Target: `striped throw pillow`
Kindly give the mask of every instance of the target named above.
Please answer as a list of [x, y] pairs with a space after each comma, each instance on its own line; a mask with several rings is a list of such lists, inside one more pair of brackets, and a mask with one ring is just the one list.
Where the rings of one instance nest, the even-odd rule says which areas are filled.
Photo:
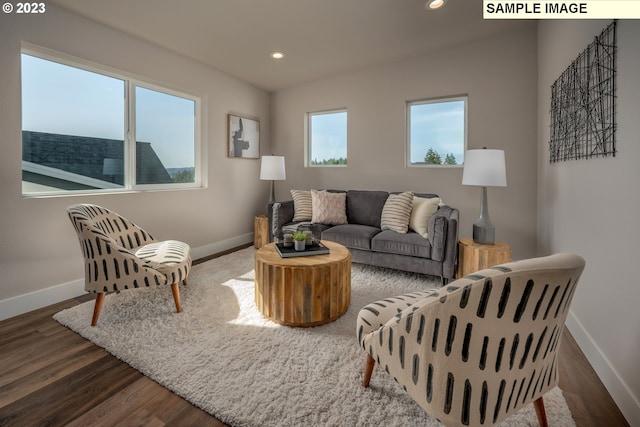
[[383, 208], [381, 219], [381, 226], [382, 230], [391, 230], [403, 234], [407, 233], [413, 204], [413, 198], [414, 196], [412, 192], [405, 192], [400, 194], [390, 194]]
[[312, 217], [312, 203], [311, 192], [308, 190], [291, 190], [291, 194], [294, 202], [294, 215], [293, 222], [306, 221], [311, 221]]

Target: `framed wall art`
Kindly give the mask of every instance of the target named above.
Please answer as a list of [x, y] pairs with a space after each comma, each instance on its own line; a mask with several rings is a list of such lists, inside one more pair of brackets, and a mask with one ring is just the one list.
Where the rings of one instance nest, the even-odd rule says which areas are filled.
[[228, 141], [228, 157], [234, 158], [257, 159], [260, 157], [260, 124], [258, 120], [252, 119], [231, 114], [228, 114], [227, 127], [228, 131], [227, 135]]

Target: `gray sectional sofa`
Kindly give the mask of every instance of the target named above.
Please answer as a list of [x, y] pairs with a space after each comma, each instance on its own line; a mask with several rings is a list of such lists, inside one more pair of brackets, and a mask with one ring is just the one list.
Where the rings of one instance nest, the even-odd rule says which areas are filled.
[[[443, 284], [454, 278], [456, 273], [459, 211], [442, 203], [428, 220], [428, 233], [426, 238], [410, 229], [405, 233], [381, 229], [382, 211], [390, 194], [399, 194], [382, 191], [340, 190], [327, 190], [331, 192], [346, 192], [346, 224], [336, 225], [314, 224], [320, 233], [322, 239], [337, 242], [347, 247], [351, 252], [353, 262], [437, 276], [441, 278]], [[268, 205], [268, 209], [270, 241], [274, 241], [274, 237], [282, 236], [283, 230], [290, 230], [300, 225], [305, 225], [305, 222], [293, 222], [295, 211], [293, 199]], [[439, 197], [435, 194], [413, 193], [415, 197], [428, 198]]]

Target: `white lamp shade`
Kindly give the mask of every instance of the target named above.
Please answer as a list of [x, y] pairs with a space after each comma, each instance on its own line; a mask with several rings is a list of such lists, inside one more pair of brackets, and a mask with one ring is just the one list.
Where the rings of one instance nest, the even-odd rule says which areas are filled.
[[261, 161], [260, 180], [286, 180], [285, 164], [285, 160], [284, 156], [262, 156]]
[[485, 149], [478, 149], [474, 150], [468, 150], [465, 152], [462, 185], [505, 187], [507, 186], [506, 175], [505, 154], [503, 150]]

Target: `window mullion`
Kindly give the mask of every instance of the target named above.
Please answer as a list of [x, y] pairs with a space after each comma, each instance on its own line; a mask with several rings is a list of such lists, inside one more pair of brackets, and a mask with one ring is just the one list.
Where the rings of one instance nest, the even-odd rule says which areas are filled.
[[136, 143], [135, 120], [135, 85], [132, 81], [127, 81], [126, 90], [126, 137], [125, 160], [127, 173], [126, 174], [126, 187], [131, 189], [136, 187]]

